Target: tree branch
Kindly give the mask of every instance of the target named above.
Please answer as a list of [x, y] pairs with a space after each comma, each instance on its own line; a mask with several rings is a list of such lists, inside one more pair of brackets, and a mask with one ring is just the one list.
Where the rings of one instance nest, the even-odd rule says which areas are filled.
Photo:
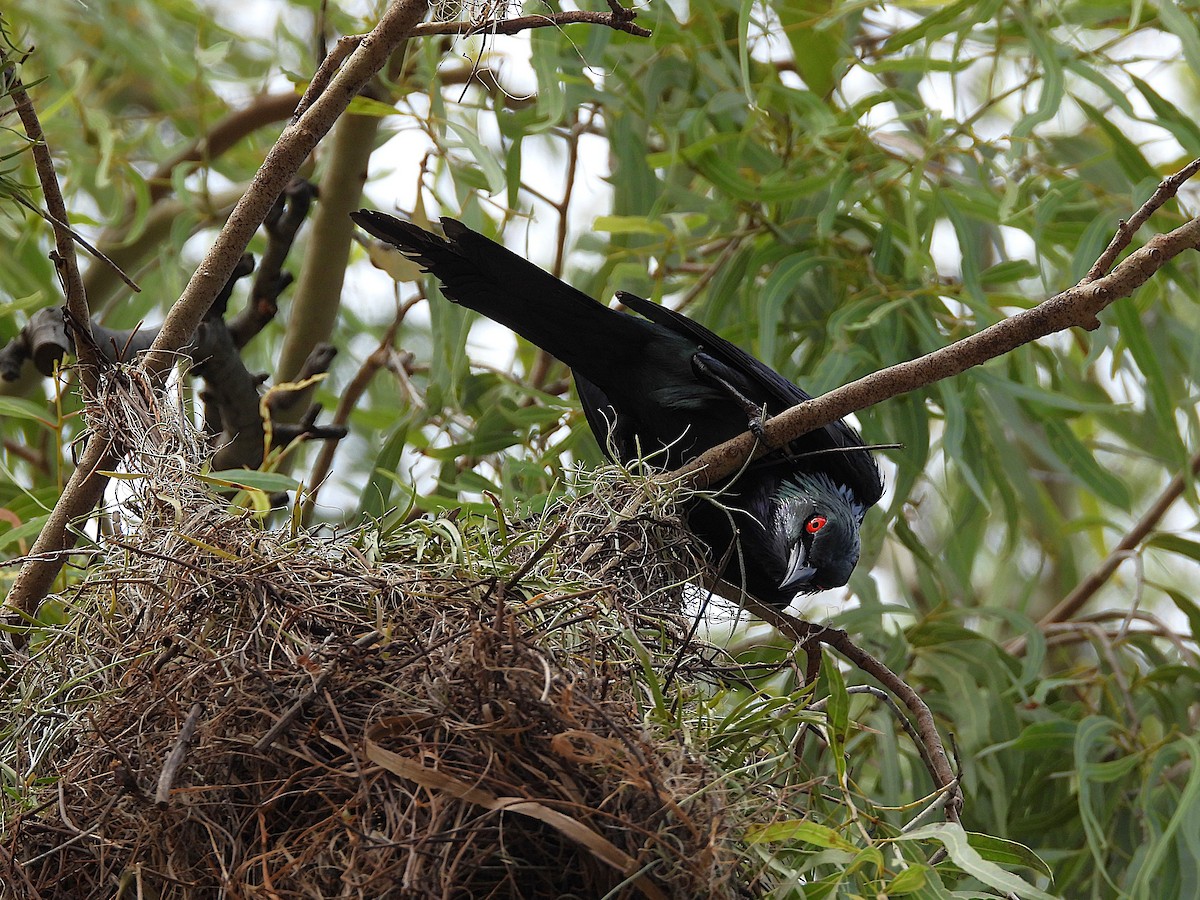
[[[1157, 498], [1096, 569], [1087, 574], [1065, 598], [1038, 620], [1038, 627], [1042, 628], [1071, 619], [1113, 575], [1119, 567], [1150, 534], [1193, 479], [1200, 475], [1200, 453], [1196, 453], [1191, 459], [1186, 471], [1176, 474]], [[1014, 656], [1023, 654], [1027, 646], [1027, 638], [1019, 637], [1007, 642], [1005, 650]]]
[[945, 806], [946, 818], [952, 822], [959, 822], [963, 799], [957, 776], [951, 766], [931, 711], [920, 695], [882, 662], [855, 644], [844, 630], [835, 629], [798, 619], [743, 594], [738, 600], [745, 608], [773, 626], [807, 653], [813, 644], [826, 644], [876, 680], [901, 700], [914, 716], [916, 731], [920, 738], [917, 749], [936, 788], [951, 795]]
[[[76, 256], [73, 235], [69, 225], [69, 216], [56, 173], [52, 154], [48, 146], [35, 109], [19, 77], [14, 70], [15, 65], [4, 50], [0, 48], [0, 76], [6, 83], [29, 141], [50, 222], [54, 232], [56, 249], [51, 256], [62, 282], [68, 311], [81, 328], [89, 328], [90, 315]], [[89, 394], [95, 390], [98, 361], [85, 346], [79, 356], [84, 387]]]
[[[1075, 286], [1037, 305], [934, 352], [878, 371], [783, 412], [764, 423], [765, 441], [760, 445], [749, 431], [709, 450], [676, 471], [661, 476], [673, 482], [681, 477], [696, 487], [705, 488], [738, 471], [748, 458], [758, 458], [813, 430], [833, 422], [849, 414], [953, 376], [1048, 335], [1076, 326], [1092, 330], [1099, 325], [1096, 315], [1117, 300], [1129, 296], [1174, 257], [1187, 250], [1200, 248], [1200, 218], [1195, 218], [1171, 232], [1155, 236], [1104, 276], [1088, 281], [1087, 277]], [[1148, 207], [1157, 208], [1185, 179], [1200, 170], [1199, 159], [1165, 182], [1130, 221], [1136, 221]]]
[[610, 12], [572, 11], [499, 19], [493, 19], [482, 22], [459, 21], [426, 23], [416, 26], [411, 33], [412, 38], [439, 35], [455, 35], [470, 36], [482, 34], [497, 35], [511, 35], [527, 30], [546, 27], [560, 27], [572, 24], [588, 24], [605, 26], [640, 37], [651, 37], [652, 31], [632, 23], [637, 14], [634, 9], [625, 9], [616, 4], [610, 4]]
[[1163, 180], [1154, 193], [1128, 221], [1120, 220], [1117, 232], [1105, 250], [1085, 276], [1081, 283], [1086, 284], [1094, 282], [1110, 271], [1118, 255], [1128, 246], [1133, 236], [1163, 204], [1175, 196], [1182, 185], [1200, 171], [1200, 159], [1196, 159], [1176, 173]]
[[174, 352], [188, 341], [236, 265], [254, 233], [317, 143], [323, 138], [356, 95], [385, 64], [392, 53], [409, 34], [428, 8], [427, 0], [393, 0], [374, 30], [365, 37], [323, 91], [296, 121], [285, 128], [197, 270], [164, 321], [156, 343], [142, 363], [151, 376], [162, 375], [172, 364]]
[[[251, 238], [310, 153], [369, 79], [381, 68], [427, 10], [427, 0], [393, 0], [378, 23], [299, 120], [285, 128], [180, 297], [169, 312], [149, 353], [143, 359], [143, 368], [152, 378], [163, 375], [175, 362], [175, 352], [189, 341], [235, 268]], [[97, 470], [113, 468], [116, 464], [107, 436], [91, 435], [79, 466], [74, 472], [14, 582], [7, 599], [8, 606], [30, 615], [48, 592], [63, 563], [63, 551], [73, 546], [74, 538], [67, 527], [73, 518], [87, 513], [100, 499], [108, 480]], [[86, 310], [79, 321], [88, 322]]]

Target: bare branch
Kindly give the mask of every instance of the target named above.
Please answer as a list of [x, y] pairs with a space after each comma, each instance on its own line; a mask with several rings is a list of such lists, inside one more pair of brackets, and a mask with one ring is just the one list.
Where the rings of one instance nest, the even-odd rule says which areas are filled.
[[[69, 216], [56, 173], [52, 156], [34, 106], [20, 79], [11, 68], [15, 65], [0, 47], [0, 75], [8, 84], [10, 93], [29, 141], [50, 222], [54, 232], [56, 249], [52, 257], [63, 285], [68, 310], [82, 328], [89, 328], [90, 314], [75, 252], [73, 235], [69, 225]], [[79, 358], [82, 365], [84, 387], [89, 393], [94, 390], [99, 360], [84, 349]]]
[[1164, 179], [1153, 194], [1128, 221], [1119, 222], [1118, 229], [1108, 246], [1085, 276], [1081, 284], [1092, 283], [1110, 271], [1118, 255], [1128, 246], [1133, 236], [1162, 205], [1175, 196], [1182, 185], [1200, 171], [1200, 159], [1196, 159], [1176, 173]]
[[[175, 362], [175, 352], [189, 341], [240, 260], [248, 242], [317, 143], [326, 134], [359, 91], [384, 64], [427, 10], [427, 0], [395, 0], [331, 81], [327, 90], [314, 100], [301, 118], [284, 130], [182, 294], [170, 310], [149, 353], [143, 359], [143, 368], [151, 377], [160, 376]], [[30, 615], [49, 590], [62, 565], [62, 552], [73, 546], [74, 537], [67, 527], [72, 519], [85, 514], [101, 499], [107, 480], [98, 470], [113, 468], [117, 462], [107, 437], [94, 434], [89, 440], [81, 460], [32, 548], [31, 557], [17, 575], [7, 598], [8, 606]], [[75, 299], [84, 309], [78, 321], [89, 322], [82, 296]], [[66, 221], [64, 209], [49, 208], [51, 213]]]
[[[696, 486], [705, 488], [739, 470], [747, 458], [758, 458], [809, 432], [845, 416], [901, 394], [911, 392], [963, 372], [1038, 339], [1072, 327], [1094, 328], [1099, 324], [1095, 316], [1117, 300], [1131, 295], [1170, 260], [1187, 250], [1200, 248], [1200, 218], [1193, 219], [1169, 233], [1156, 235], [1107, 274], [1091, 282], [1084, 281], [1028, 310], [1023, 311], [968, 337], [926, 355], [875, 372], [775, 416], [764, 424], [765, 442], [760, 446], [749, 432], [709, 450], [675, 472], [662, 476], [673, 481], [682, 476]], [[1200, 160], [1183, 171], [1193, 174], [1200, 169]], [[1158, 193], [1143, 208], [1154, 203]]]
[[[1053, 608], [1038, 620], [1038, 626], [1042, 628], [1071, 619], [1113, 575], [1119, 567], [1151, 533], [1191, 482], [1200, 472], [1200, 452], [1192, 457], [1186, 470], [1176, 474], [1153, 503], [1099, 565], [1082, 579], [1076, 587]], [[1009, 642], [1004, 649], [1014, 655], [1024, 654], [1027, 644], [1026, 638], [1020, 637]]]
[[482, 34], [499, 35], [512, 35], [527, 30], [546, 27], [560, 27], [572, 24], [588, 24], [605, 26], [640, 37], [651, 37], [652, 31], [632, 23], [637, 14], [635, 10], [622, 8], [619, 4], [609, 3], [611, 12], [571, 11], [491, 20], [475, 23], [467, 21], [438, 22], [424, 23], [413, 28], [412, 37], [421, 37], [437, 35], [456, 35], [469, 36]]
[[363, 39], [320, 96], [315, 98], [299, 119], [285, 128], [215, 241], [163, 323], [158, 339], [142, 364], [150, 375], [161, 375], [172, 363], [174, 351], [186, 344], [237, 263], [256, 230], [321, 138], [326, 134], [362, 88], [379, 71], [425, 13], [428, 0], [397, 0], [390, 4], [375, 29]]

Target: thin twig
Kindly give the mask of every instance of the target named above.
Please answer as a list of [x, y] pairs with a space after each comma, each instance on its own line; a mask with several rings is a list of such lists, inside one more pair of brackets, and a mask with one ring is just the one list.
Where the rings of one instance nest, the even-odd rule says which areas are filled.
[[195, 702], [192, 706], [172, 749], [165, 762], [158, 781], [155, 797], [156, 805], [161, 809], [168, 808], [171, 789], [178, 771], [183, 763], [199, 722], [203, 707], [200, 702]]
[[573, 24], [588, 24], [605, 26], [640, 37], [652, 37], [652, 31], [632, 23], [637, 14], [635, 10], [618, 7], [620, 12], [603, 13], [588, 11], [572, 11], [490, 20], [479, 23], [466, 21], [434, 22], [418, 25], [412, 32], [412, 37], [423, 37], [437, 35], [454, 35], [471, 36], [480, 34], [499, 35], [512, 35], [522, 31], [546, 27], [560, 27]]
[[[69, 215], [57, 176], [52, 155], [33, 104], [19, 76], [8, 70], [12, 63], [7, 54], [0, 48], [0, 71], [5, 72], [10, 94], [29, 141], [46, 207], [55, 236], [55, 254], [53, 258], [63, 285], [68, 310], [84, 329], [90, 328], [90, 313], [74, 247], [74, 240], [68, 224]], [[82, 370], [83, 384], [88, 395], [94, 391], [101, 361], [89, 348], [82, 348], [78, 355]]]
[[922, 810], [911, 820], [902, 827], [900, 833], [904, 834], [912, 831], [929, 820], [935, 812], [947, 807], [955, 797], [955, 793], [951, 788], [957, 784], [938, 789], [936, 799]]
[[876, 680], [900, 699], [913, 715], [919, 739], [916, 746], [936, 788], [954, 792], [953, 801], [946, 804], [946, 814], [949, 821], [960, 823], [962, 800], [957, 777], [951, 766], [931, 711], [920, 695], [882, 662], [853, 643], [846, 632], [797, 619], [781, 611], [761, 603], [750, 596], [743, 596], [740, 601], [747, 609], [778, 629], [804, 650], [813, 642], [826, 644]]
[[103, 828], [108, 815], [116, 805], [123, 794], [115, 791], [105, 806], [100, 810], [91, 826], [83, 831], [76, 830], [76, 834], [71, 838], [34, 857], [22, 861], [20, 869], [24, 871], [29, 869], [36, 863], [61, 851], [68, 847], [94, 835]]
[[[1142, 543], [1156, 527], [1174, 503], [1200, 472], [1200, 451], [1191, 458], [1186, 470], [1175, 475], [1162, 492], [1101, 563], [1084, 577], [1075, 588], [1052, 609], [1039, 619], [1037, 624], [1040, 628], [1072, 618], [1116, 572], [1119, 567]], [[1014, 655], [1022, 655], [1027, 647], [1027, 639], [1019, 636], [1006, 644], [1006, 651]]]
[[1081, 284], [1092, 283], [1110, 271], [1118, 256], [1128, 245], [1136, 233], [1161, 206], [1176, 195], [1181, 186], [1200, 171], [1200, 159], [1196, 159], [1179, 171], [1164, 179], [1158, 186], [1154, 193], [1128, 221], [1120, 220], [1116, 233], [1104, 251], [1082, 280]]
[[291, 121], [296, 124], [316, 99], [327, 90], [338, 68], [362, 44], [363, 35], [343, 36], [335, 45], [334, 50], [326, 55], [319, 65], [307, 89], [294, 110]]

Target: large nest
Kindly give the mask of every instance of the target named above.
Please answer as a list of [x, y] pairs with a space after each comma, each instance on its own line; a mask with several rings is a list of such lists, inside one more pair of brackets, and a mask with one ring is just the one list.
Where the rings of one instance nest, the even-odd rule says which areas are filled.
[[658, 723], [667, 720], [689, 667], [705, 665], [682, 608], [681, 584], [698, 566], [667, 491], [627, 475], [609, 475], [591, 494], [530, 523], [462, 523], [448, 517], [329, 539], [296, 529], [266, 530], [213, 494], [198, 473], [201, 454], [181, 416], [120, 381], [115, 403], [125, 420], [96, 426], [138, 433], [124, 464], [143, 476], [121, 500], [124, 533], [109, 539], [81, 585], [62, 597], [61, 626], [31, 630], [25, 659], [5, 671], [0, 749], [6, 789], [0, 884], [20, 897], [464, 897], [737, 896], [737, 854], [718, 776]]

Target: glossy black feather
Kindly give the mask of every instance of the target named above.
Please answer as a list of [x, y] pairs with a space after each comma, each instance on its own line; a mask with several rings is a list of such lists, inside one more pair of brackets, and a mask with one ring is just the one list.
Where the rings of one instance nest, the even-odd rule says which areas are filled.
[[[656, 466], [674, 469], [709, 448], [746, 431], [750, 417], [736, 394], [774, 415], [810, 397], [804, 391], [738, 347], [677, 312], [626, 293], [618, 297], [640, 317], [607, 307], [453, 219], [441, 219], [446, 239], [385, 214], [364, 210], [351, 216], [365, 230], [402, 250], [438, 278], [447, 297], [515, 330], [571, 367], [588, 423], [607, 454], [627, 462], [653, 454]], [[688, 523], [708, 546], [714, 563], [720, 563], [738, 534], [740, 552], [734, 552], [723, 576], [769, 603], [785, 606], [796, 592], [843, 585], [858, 557], [858, 523], [863, 513], [881, 497], [882, 484], [876, 464], [857, 434], [841, 421], [794, 440], [787, 454], [778, 453], [755, 463], [721, 494], [722, 509], [708, 502], [693, 505]], [[837, 522], [816, 540], [788, 537], [788, 516], [810, 507]], [[789, 552], [801, 541], [815, 571], [810, 584], [785, 586]]]

